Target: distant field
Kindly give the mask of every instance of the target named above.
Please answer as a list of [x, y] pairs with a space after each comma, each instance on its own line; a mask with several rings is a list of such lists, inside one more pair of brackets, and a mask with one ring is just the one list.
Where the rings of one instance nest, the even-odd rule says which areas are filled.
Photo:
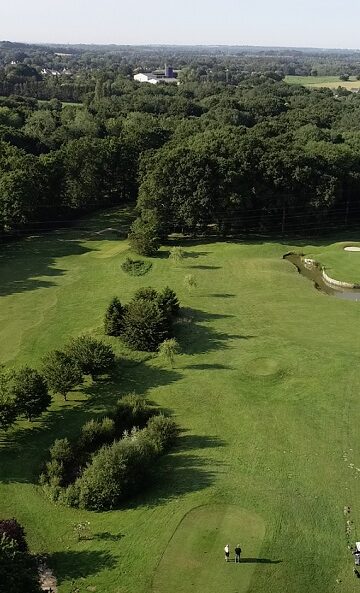
[[320, 76], [316, 77], [312, 76], [286, 76], [284, 81], [290, 84], [296, 84], [305, 86], [311, 88], [317, 88], [321, 87], [332, 88], [337, 88], [340, 86], [349, 90], [355, 88], [360, 88], [360, 82], [353, 77], [351, 77], [349, 81], [343, 81], [337, 76]]

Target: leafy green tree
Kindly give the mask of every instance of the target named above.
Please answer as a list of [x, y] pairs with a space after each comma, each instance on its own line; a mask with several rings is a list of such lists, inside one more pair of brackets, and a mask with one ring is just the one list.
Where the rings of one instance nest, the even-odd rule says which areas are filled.
[[157, 301], [159, 306], [168, 317], [170, 320], [177, 315], [180, 309], [180, 304], [176, 294], [171, 288], [165, 287], [163, 291], [158, 294]]
[[11, 387], [12, 374], [4, 369], [4, 367], [0, 365], [0, 429], [6, 430], [14, 424], [16, 420], [18, 413], [18, 408], [14, 396], [12, 392]]
[[35, 370], [28, 367], [25, 367], [15, 372], [12, 381], [12, 392], [14, 396], [18, 413], [24, 415], [29, 421], [41, 415], [51, 404], [51, 398], [47, 388], [46, 382], [42, 376]]
[[123, 327], [124, 308], [117, 297], [114, 297], [111, 301], [107, 309], [105, 314], [104, 325], [104, 329], [106, 334], [112, 336], [117, 336], [121, 335]]
[[147, 213], [145, 216], [143, 213], [141, 218], [137, 218], [132, 225], [129, 235], [130, 246], [138, 253], [145, 256], [154, 256], [160, 247], [159, 229], [156, 221], [156, 217], [151, 213]]
[[115, 357], [112, 347], [99, 340], [93, 338], [89, 336], [84, 335], [73, 339], [67, 346], [65, 350], [66, 354], [73, 360], [76, 361], [82, 372], [87, 375], [91, 375], [92, 378], [109, 370], [114, 365]]
[[178, 354], [180, 350], [179, 345], [176, 339], [171, 338], [166, 340], [165, 340], [160, 344], [159, 349], [159, 354], [165, 361], [169, 363], [171, 367], [173, 367], [175, 359], [176, 354]]
[[150, 351], [156, 351], [160, 343], [169, 337], [168, 319], [157, 303], [142, 299], [131, 301], [127, 306], [124, 317], [124, 322], [122, 338], [129, 347], [135, 350]]
[[48, 386], [53, 392], [58, 393], [63, 396], [66, 402], [68, 392], [78, 385], [82, 383], [82, 374], [81, 369], [77, 361], [64, 352], [56, 350], [54, 350], [44, 357], [43, 362], [43, 374], [46, 380]]

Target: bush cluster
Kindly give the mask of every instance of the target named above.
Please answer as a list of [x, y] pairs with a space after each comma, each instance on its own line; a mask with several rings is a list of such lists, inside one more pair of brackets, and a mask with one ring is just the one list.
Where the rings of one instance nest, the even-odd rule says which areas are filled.
[[67, 392], [83, 382], [83, 375], [89, 375], [93, 378], [106, 372], [112, 367], [115, 361], [115, 356], [112, 347], [106, 344], [101, 341], [86, 335], [82, 335], [71, 340], [65, 347], [63, 351], [57, 350], [52, 351], [43, 358], [43, 373], [49, 388], [54, 392], [61, 394], [67, 400]]
[[140, 397], [131, 394], [119, 400], [115, 410], [110, 417], [89, 421], [82, 427], [79, 437], [71, 443], [67, 438], [56, 440], [50, 450], [50, 457], [40, 478], [40, 482], [53, 500], [72, 506], [95, 510], [112, 508], [136, 492], [144, 482], [156, 458], [167, 450], [175, 441], [178, 431], [176, 424], [170, 418], [160, 415]]
[[149, 287], [140, 289], [136, 292], [133, 298], [126, 306], [122, 306], [118, 298], [113, 298], [106, 311], [104, 324], [106, 334], [120, 336], [127, 345], [134, 350], [151, 351], [156, 351], [163, 341], [171, 337], [173, 320], [180, 307], [176, 294], [173, 290], [167, 287], [161, 292], [157, 292], [154, 288]]
[[127, 257], [121, 266], [122, 270], [132, 276], [142, 276], [149, 272], [153, 263], [142, 260], [135, 260]]

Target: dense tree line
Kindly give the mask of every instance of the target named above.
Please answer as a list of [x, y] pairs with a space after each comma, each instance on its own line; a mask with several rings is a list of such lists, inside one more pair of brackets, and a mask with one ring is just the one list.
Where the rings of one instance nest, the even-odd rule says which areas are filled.
[[[226, 54], [205, 56], [193, 55], [194, 64], [185, 62], [182, 52], [178, 56], [180, 86], [137, 84], [115, 66], [87, 64], [83, 52], [79, 50], [77, 64], [79, 75], [67, 78], [67, 85], [89, 85], [81, 94], [82, 105], [63, 105], [57, 93], [51, 100], [42, 102], [27, 96], [36, 92], [17, 89], [22, 96], [0, 97], [0, 232], [2, 236], [34, 228], [47, 228], [94, 209], [138, 201], [139, 218], [132, 229], [132, 242], [139, 253], [152, 254], [169, 231], [206, 232], [212, 224], [212, 231], [230, 234], [246, 231], [301, 231], [302, 225], [316, 229], [337, 224], [345, 225], [358, 220], [360, 97], [343, 89], [335, 94], [328, 89], [312, 90], [285, 84], [274, 63], [270, 70], [260, 67], [254, 72], [226, 69], [222, 61], [232, 57]], [[42, 84], [30, 59], [20, 55], [20, 64], [5, 65], [4, 76], [16, 79], [14, 71], [32, 80], [31, 84]], [[206, 75], [209, 67], [214, 72], [216, 59], [222, 63], [219, 72], [227, 73], [226, 78]], [[54, 84], [58, 77], [53, 77], [45, 84]], [[143, 59], [135, 53], [130, 60]], [[65, 56], [56, 56], [60, 60], [71, 60]], [[153, 61], [164, 57], [161, 51]]]

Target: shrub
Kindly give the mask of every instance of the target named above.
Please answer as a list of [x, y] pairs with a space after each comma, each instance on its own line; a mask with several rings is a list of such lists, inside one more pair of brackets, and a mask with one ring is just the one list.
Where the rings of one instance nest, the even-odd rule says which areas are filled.
[[121, 436], [125, 430], [130, 431], [132, 427], [137, 426], [135, 427], [143, 428], [146, 424], [151, 416], [155, 413], [153, 409], [148, 406], [145, 399], [134, 394], [129, 394], [119, 399], [113, 416], [115, 423], [117, 435]]
[[149, 437], [155, 444], [159, 453], [167, 450], [175, 443], [179, 433], [178, 425], [170, 418], [160, 414], [149, 419], [146, 430]]
[[122, 270], [132, 276], [142, 276], [149, 272], [152, 266], [152, 262], [147, 262], [143, 260], [134, 260], [129, 257], [127, 257], [121, 266]]
[[136, 491], [143, 482], [147, 474], [150, 464], [156, 453], [154, 444], [140, 431], [139, 435], [128, 437], [114, 443], [110, 446], [105, 446], [101, 448], [84, 471], [81, 477], [77, 480], [76, 485], [79, 489], [79, 507], [91, 510], [106, 510], [115, 508], [125, 498]]
[[84, 335], [73, 339], [66, 348], [66, 354], [76, 362], [84, 374], [90, 375], [93, 377], [103, 373], [110, 369], [114, 365], [115, 357], [112, 347], [100, 341], [89, 336]]
[[105, 417], [100, 420], [90, 420], [82, 427], [80, 436], [77, 442], [77, 449], [86, 452], [87, 455], [92, 453], [104, 444], [109, 443], [115, 438], [115, 424], [114, 420], [107, 417]]
[[55, 441], [50, 449], [50, 460], [46, 465], [46, 474], [48, 479], [53, 485], [64, 486], [71, 482], [73, 475], [73, 469], [75, 461], [73, 452], [70, 441], [66, 438], [54, 440]]
[[117, 336], [121, 335], [123, 324], [124, 309], [121, 304], [119, 299], [115, 296], [110, 303], [108, 307], [105, 315], [104, 324], [104, 329], [106, 334], [112, 336]]
[[141, 299], [131, 301], [127, 307], [124, 317], [124, 324], [122, 338], [129, 347], [136, 350], [149, 351], [156, 351], [160, 343], [169, 337], [169, 330], [167, 317], [164, 314], [156, 302]]

